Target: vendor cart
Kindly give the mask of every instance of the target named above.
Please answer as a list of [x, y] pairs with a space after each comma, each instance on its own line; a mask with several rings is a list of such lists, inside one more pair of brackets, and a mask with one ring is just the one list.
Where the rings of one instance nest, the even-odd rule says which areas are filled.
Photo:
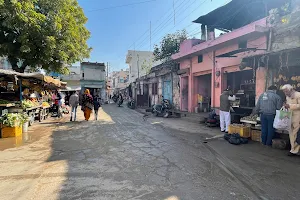
[[39, 119], [40, 122], [47, 119], [50, 113], [50, 106], [43, 106], [40, 108]]
[[28, 114], [29, 118], [29, 126], [33, 125], [34, 122], [36, 118], [39, 119], [40, 122], [41, 116], [41, 110], [42, 106], [40, 105], [41, 106], [37, 106], [25, 109], [25, 112]]
[[11, 107], [14, 107], [16, 105], [13, 103], [10, 103], [6, 104], [0, 104], [0, 109], [1, 115], [2, 115], [8, 112], [8, 110], [7, 109]]

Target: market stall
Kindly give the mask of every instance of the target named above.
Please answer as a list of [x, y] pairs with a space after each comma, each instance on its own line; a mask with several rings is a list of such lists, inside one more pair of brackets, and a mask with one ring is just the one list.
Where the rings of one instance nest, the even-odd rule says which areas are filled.
[[234, 111], [234, 112], [231, 113], [232, 121], [236, 123], [239, 123], [241, 118], [250, 115], [255, 105], [256, 90], [255, 75], [253, 74], [253, 70], [244, 70], [242, 71], [238, 71], [230, 73], [227, 74], [227, 86], [233, 93], [236, 97], [236, 98], [235, 102], [234, 100], [231, 105]]
[[[53, 104], [52, 93], [53, 90], [57, 90], [61, 85], [60, 81], [48, 76], [38, 73], [20, 73], [12, 71], [6, 70], [0, 70], [0, 103], [1, 119], [8, 118], [1, 123], [6, 127], [13, 126], [14, 130], [11, 134], [1, 134], [2, 137], [11, 137], [19, 134], [19, 128], [17, 132], [15, 129], [19, 127], [20, 124], [27, 122], [31, 125], [37, 120], [41, 121], [47, 118], [49, 114], [50, 110], [51, 104]], [[22, 121], [19, 123], [12, 122], [13, 120]], [[17, 126], [13, 125], [17, 123]], [[25, 117], [27, 119], [24, 121]]]

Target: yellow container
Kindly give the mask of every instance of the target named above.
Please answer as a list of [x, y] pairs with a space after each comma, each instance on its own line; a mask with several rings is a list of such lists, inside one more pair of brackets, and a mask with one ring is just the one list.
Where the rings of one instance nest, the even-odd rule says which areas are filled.
[[234, 125], [229, 125], [228, 132], [230, 134], [238, 133], [241, 137], [243, 137], [247, 138], [251, 137], [251, 127], [242, 127]]
[[3, 127], [2, 130], [2, 138], [15, 137], [21, 136], [22, 134], [22, 126], [18, 127]]
[[229, 125], [228, 129], [228, 133], [231, 134], [232, 134], [236, 133], [236, 129], [237, 127], [233, 125]]
[[247, 138], [251, 137], [251, 127], [238, 127], [237, 129], [237, 133], [239, 133], [241, 137]]

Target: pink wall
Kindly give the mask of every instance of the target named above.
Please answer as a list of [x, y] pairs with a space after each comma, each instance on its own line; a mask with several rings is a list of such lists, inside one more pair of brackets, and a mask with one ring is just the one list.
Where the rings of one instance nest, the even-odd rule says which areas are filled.
[[264, 19], [259, 20], [240, 28], [233, 31], [229, 33], [227, 33], [213, 40], [210, 40], [199, 44], [192, 47], [190, 45], [194, 39], [189, 42], [188, 41], [184, 41], [180, 47], [180, 51], [182, 49], [179, 53], [172, 55], [172, 58], [176, 60], [204, 50], [208, 50], [220, 45], [227, 46], [228, 41], [237, 40], [242, 37], [246, 37], [250, 38], [254, 36], [254, 37], [258, 35], [264, 35], [261, 31], [258, 26], [265, 27], [267, 26], [266, 18], [262, 18]]
[[[211, 84], [211, 89], [212, 107], [220, 107], [220, 96], [223, 90], [227, 88], [227, 76], [223, 74], [226, 70], [231, 72], [239, 70], [238, 66], [239, 66], [243, 57], [247, 57], [264, 53], [267, 46], [267, 34], [259, 30], [261, 30], [259, 26], [266, 27], [266, 19], [262, 19], [248, 25], [221, 36], [213, 40], [203, 42], [200, 40], [186, 40], [181, 44], [179, 53], [173, 55], [172, 58], [180, 62], [180, 68], [183, 69], [190, 68], [190, 73], [186, 74], [189, 88], [188, 91], [188, 112], [194, 112], [194, 109], [197, 104], [197, 95], [199, 91], [199, 84], [201, 84], [201, 80], [196, 77], [203, 74], [212, 73]], [[262, 50], [251, 51], [235, 54], [239, 57], [216, 58], [214, 63], [214, 55], [217, 56], [238, 49], [238, 45], [239, 41], [243, 41], [247, 40], [247, 48], [257, 48]], [[257, 84], [262, 85], [265, 78], [265, 72], [262, 70], [257, 72]], [[264, 90], [264, 87], [257, 87], [257, 95], [261, 94]], [[203, 62], [198, 63], [198, 55], [203, 54]], [[221, 75], [217, 77], [215, 71], [220, 71]]]
[[213, 65], [211, 64], [213, 64], [212, 59], [212, 53], [206, 53], [204, 54], [203, 55], [203, 62], [199, 63], [198, 62], [198, 55], [193, 57], [192, 60], [193, 67], [192, 72], [193, 73], [201, 72], [209, 70], [211, 70]]
[[260, 95], [265, 92], [266, 86], [266, 78], [267, 70], [264, 66], [264, 68], [260, 68], [256, 70], [256, 101], [257, 101]]

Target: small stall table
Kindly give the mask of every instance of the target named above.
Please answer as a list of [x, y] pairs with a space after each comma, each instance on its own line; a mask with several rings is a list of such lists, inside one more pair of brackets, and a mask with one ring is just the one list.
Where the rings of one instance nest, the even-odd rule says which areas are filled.
[[42, 105], [38, 106], [37, 106], [25, 109], [25, 112], [28, 114], [29, 118], [29, 124], [30, 126], [33, 125], [33, 124], [35, 120], [35, 118], [36, 118], [40, 119], [41, 115], [40, 112]]
[[50, 113], [50, 105], [48, 106], [42, 106], [40, 110], [40, 114], [39, 119], [40, 122], [47, 119]]
[[13, 107], [16, 105], [13, 103], [10, 103], [6, 104], [0, 104], [0, 109], [1, 115], [2, 115], [8, 112], [7, 108]]

